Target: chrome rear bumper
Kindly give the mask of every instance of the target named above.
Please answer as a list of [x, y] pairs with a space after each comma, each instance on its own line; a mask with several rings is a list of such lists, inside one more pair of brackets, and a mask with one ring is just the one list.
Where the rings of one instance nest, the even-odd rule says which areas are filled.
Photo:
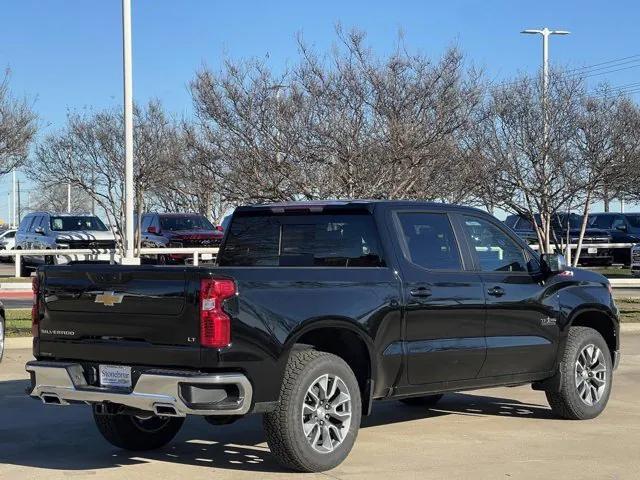
[[[246, 376], [238, 373], [181, 375], [170, 372], [157, 374], [142, 373], [131, 391], [88, 385], [82, 365], [76, 363], [60, 362], [33, 361], [26, 364], [26, 370], [31, 373], [32, 383], [31, 396], [40, 399], [47, 404], [67, 405], [71, 402], [83, 402], [89, 404], [101, 404], [108, 403], [125, 406], [166, 416], [205, 415], [242, 415], [248, 413], [252, 399], [252, 386]], [[206, 400], [214, 397], [214, 401]]]

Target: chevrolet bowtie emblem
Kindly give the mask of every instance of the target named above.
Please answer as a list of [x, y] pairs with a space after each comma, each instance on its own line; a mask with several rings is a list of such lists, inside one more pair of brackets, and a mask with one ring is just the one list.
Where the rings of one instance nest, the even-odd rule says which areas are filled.
[[112, 291], [108, 292], [105, 291], [100, 294], [96, 294], [95, 303], [101, 303], [106, 306], [113, 306], [122, 302], [124, 294], [117, 294]]

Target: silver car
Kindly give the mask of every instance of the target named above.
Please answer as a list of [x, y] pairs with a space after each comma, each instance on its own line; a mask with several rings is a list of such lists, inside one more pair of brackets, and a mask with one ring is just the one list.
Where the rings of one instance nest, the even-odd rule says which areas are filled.
[[[33, 212], [23, 218], [16, 233], [15, 246], [16, 250], [78, 249], [115, 249], [115, 236], [97, 216], [89, 214], [80, 214], [41, 212]], [[49, 255], [43, 256], [25, 255], [22, 262], [23, 272], [28, 275], [28, 269], [32, 269], [43, 263], [50, 264], [64, 264], [70, 261], [87, 259], [83, 256], [71, 255]], [[93, 260], [109, 260], [109, 254], [96, 254], [88, 259]]]

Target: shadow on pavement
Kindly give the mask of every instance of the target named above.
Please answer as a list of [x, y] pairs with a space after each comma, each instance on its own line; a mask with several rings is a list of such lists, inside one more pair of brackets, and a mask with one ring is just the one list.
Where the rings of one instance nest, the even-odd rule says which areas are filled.
[[[213, 427], [200, 418], [188, 418], [175, 440], [165, 448], [149, 452], [129, 452], [117, 449], [104, 441], [95, 428], [89, 408], [81, 405], [63, 407], [43, 406], [39, 401], [27, 398], [23, 391], [28, 384], [26, 380], [0, 382], [0, 464], [74, 471], [101, 469], [157, 461], [253, 472], [274, 472], [283, 470], [271, 455], [266, 445], [259, 415], [249, 416], [230, 425]], [[373, 414], [362, 421], [363, 428], [454, 414], [481, 416], [488, 415], [522, 418], [553, 418], [549, 409], [539, 405], [524, 404], [509, 399], [465, 394], [448, 394], [433, 408], [408, 406], [394, 401], [375, 404]]]

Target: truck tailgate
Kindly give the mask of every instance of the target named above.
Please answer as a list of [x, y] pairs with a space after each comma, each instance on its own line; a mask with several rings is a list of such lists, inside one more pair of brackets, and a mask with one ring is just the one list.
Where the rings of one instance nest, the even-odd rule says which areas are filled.
[[[184, 267], [97, 265], [72, 265], [41, 268], [38, 274], [40, 285], [39, 303], [41, 312], [39, 351], [40, 356], [63, 358], [79, 358], [99, 361], [103, 358], [119, 363], [142, 362], [149, 364], [194, 364], [199, 362], [199, 322], [197, 294], [189, 291], [190, 277]], [[174, 361], [161, 353], [175, 355]], [[84, 343], [90, 348], [81, 348]]]

